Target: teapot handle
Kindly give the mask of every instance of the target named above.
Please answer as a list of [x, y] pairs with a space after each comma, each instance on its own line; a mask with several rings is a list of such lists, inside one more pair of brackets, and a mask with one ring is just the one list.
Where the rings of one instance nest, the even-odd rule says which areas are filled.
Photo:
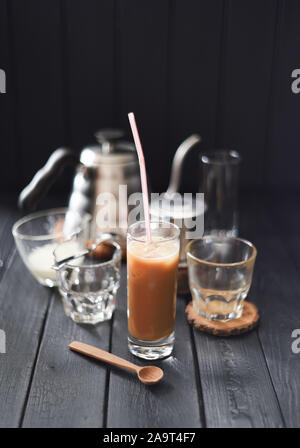
[[170, 182], [165, 195], [170, 196], [176, 192], [178, 192], [179, 185], [181, 177], [182, 165], [187, 154], [192, 147], [203, 140], [198, 134], [193, 134], [181, 143], [176, 152], [172, 164]]
[[21, 192], [18, 199], [18, 205], [20, 209], [26, 212], [32, 211], [36, 208], [37, 204], [47, 192], [56, 179], [61, 170], [67, 165], [71, 164], [78, 163], [78, 158], [69, 148], [58, 148], [53, 152], [44, 166], [36, 173], [31, 181]]

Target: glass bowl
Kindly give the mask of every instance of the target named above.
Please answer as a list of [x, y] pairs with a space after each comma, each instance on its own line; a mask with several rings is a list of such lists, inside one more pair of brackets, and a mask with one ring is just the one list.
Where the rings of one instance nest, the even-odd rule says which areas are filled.
[[[12, 232], [19, 253], [24, 263], [33, 276], [44, 286], [53, 287], [57, 285], [56, 272], [52, 268], [54, 261], [53, 251], [59, 243], [68, 239], [73, 234], [83, 230], [83, 233], [88, 232], [88, 226], [90, 219], [90, 215], [86, 214], [82, 218], [79, 213], [67, 211], [67, 208], [58, 208], [38, 212], [28, 215], [19, 220], [13, 225]], [[68, 249], [72, 254], [74, 250], [71, 242]], [[82, 236], [87, 238], [87, 235]]]

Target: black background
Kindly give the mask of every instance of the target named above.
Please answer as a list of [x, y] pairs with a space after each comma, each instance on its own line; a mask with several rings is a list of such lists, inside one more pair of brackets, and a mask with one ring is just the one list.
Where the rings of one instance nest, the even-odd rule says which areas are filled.
[[[300, 96], [291, 92], [292, 71], [300, 67], [300, 0], [47, 0], [0, 0], [0, 67], [7, 72], [7, 94], [0, 94], [0, 146], [1, 150], [0, 179], [1, 192], [20, 191], [45, 162], [52, 150], [61, 145], [69, 145], [78, 150], [92, 140], [94, 131], [102, 127], [123, 127], [130, 136], [127, 113], [134, 110], [140, 130], [153, 191], [164, 191], [168, 183], [171, 159], [179, 143], [191, 133], [198, 132], [203, 138], [202, 151], [228, 146], [239, 151], [243, 158], [241, 184], [243, 188], [262, 190], [296, 189], [300, 188], [299, 163], [299, 136]], [[201, 179], [196, 151], [185, 164], [183, 188], [187, 191], [196, 190]], [[70, 169], [55, 187], [55, 191], [69, 191], [72, 173]]]

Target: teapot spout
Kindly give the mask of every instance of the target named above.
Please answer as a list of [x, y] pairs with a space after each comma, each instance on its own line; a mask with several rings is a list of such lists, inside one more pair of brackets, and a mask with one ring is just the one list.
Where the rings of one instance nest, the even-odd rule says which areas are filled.
[[202, 141], [201, 135], [193, 134], [181, 143], [176, 152], [174, 156], [172, 164], [170, 182], [167, 190], [164, 196], [170, 197], [179, 190], [180, 183], [183, 163], [186, 156], [190, 149]]

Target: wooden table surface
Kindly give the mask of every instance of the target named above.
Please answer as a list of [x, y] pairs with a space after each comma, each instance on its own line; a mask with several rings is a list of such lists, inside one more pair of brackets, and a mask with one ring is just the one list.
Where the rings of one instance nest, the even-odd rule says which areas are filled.
[[174, 356], [156, 363], [165, 370], [165, 378], [161, 384], [148, 388], [140, 384], [134, 375], [69, 351], [67, 345], [75, 339], [95, 345], [138, 363], [143, 364], [129, 354], [127, 348], [126, 295], [126, 267], [123, 265], [122, 284], [117, 297], [117, 309], [112, 320], [93, 327], [75, 324], [65, 316], [57, 290], [44, 288], [34, 280], [24, 266], [16, 250], [11, 233], [11, 225], [19, 216], [13, 199], [2, 197], [0, 201], [0, 255], [3, 265], [0, 269], [0, 328], [6, 332], [6, 353], [0, 353], [0, 427], [142, 427], [146, 428], [225, 427], [300, 427], [300, 354], [292, 352], [292, 331], [300, 327], [300, 213], [297, 197], [252, 195], [242, 199], [240, 235], [250, 240], [257, 246], [258, 254], [253, 283], [248, 299], [256, 303], [260, 310], [261, 320], [259, 327], [250, 333], [232, 338], [220, 338], [200, 333], [188, 325], [184, 311], [188, 298], [177, 297], [176, 340]]

